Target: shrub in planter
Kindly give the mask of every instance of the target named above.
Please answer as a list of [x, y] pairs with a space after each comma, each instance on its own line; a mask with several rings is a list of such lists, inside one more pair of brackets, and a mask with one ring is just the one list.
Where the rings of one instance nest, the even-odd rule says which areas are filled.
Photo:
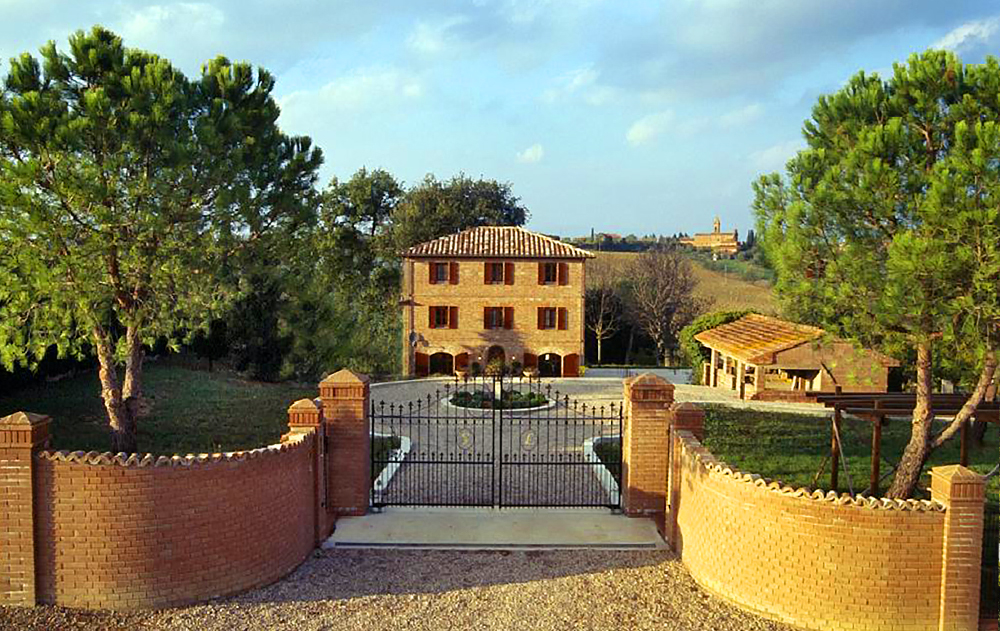
[[493, 360], [489, 361], [484, 372], [488, 376], [503, 376], [506, 372], [506, 367], [502, 359], [494, 358]]
[[522, 363], [516, 360], [512, 360], [510, 367], [510, 374], [515, 375], [521, 374], [522, 370]]
[[481, 365], [477, 362], [472, 362], [471, 367], [471, 375], [476, 378], [482, 374], [482, 369]]

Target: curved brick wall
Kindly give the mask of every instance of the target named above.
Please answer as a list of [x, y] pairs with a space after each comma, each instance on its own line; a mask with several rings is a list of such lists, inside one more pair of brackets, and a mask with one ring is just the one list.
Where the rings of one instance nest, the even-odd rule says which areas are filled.
[[697, 582], [709, 591], [766, 616], [808, 629], [874, 631], [937, 630], [941, 598], [942, 549], [946, 508], [938, 502], [855, 499], [788, 487], [730, 469], [704, 448], [689, 432], [679, 432], [676, 445], [680, 452], [677, 507], [678, 545], [683, 561]]
[[174, 606], [230, 594], [272, 582], [296, 568], [314, 548], [314, 434], [309, 432], [280, 445], [235, 454], [129, 459], [94, 453], [39, 452], [35, 457], [35, 509], [37, 601], [73, 607], [128, 609]]

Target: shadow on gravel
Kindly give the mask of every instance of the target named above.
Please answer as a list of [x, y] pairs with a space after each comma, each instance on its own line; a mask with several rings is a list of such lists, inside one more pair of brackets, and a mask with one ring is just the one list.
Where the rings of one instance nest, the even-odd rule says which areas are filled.
[[311, 558], [285, 579], [266, 587], [232, 598], [233, 602], [307, 602], [323, 600], [343, 600], [367, 596], [436, 594], [479, 587], [524, 583], [660, 565], [676, 559], [676, 555], [668, 550], [613, 551], [609, 550], [479, 551], [345, 549], [315, 552]]

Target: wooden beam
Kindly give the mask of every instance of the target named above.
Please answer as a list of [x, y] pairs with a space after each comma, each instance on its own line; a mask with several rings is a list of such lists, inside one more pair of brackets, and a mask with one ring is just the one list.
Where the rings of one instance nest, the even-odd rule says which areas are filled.
[[882, 422], [883, 418], [880, 414], [876, 414], [873, 419], [871, 462], [870, 496], [876, 497], [880, 496], [880, 467], [882, 432]]
[[960, 449], [960, 465], [964, 467], [968, 467], [969, 457], [968, 451], [969, 449], [969, 428], [971, 424], [971, 419], [969, 419], [961, 426]]
[[839, 431], [841, 420], [841, 413], [839, 408], [834, 408], [834, 413], [831, 425], [831, 490], [839, 493], [838, 485], [839, 471], [839, 460], [840, 453], [837, 438]]

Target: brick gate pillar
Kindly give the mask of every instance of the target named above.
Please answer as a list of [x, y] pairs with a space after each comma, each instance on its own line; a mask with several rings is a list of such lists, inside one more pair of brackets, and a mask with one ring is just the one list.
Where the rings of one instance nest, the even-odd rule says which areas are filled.
[[286, 436], [310, 433], [314, 434], [313, 461], [314, 530], [317, 546], [331, 533], [335, 518], [329, 511], [327, 496], [327, 465], [326, 450], [327, 444], [322, 401], [318, 399], [302, 399], [292, 404], [288, 410], [288, 421], [289, 431]]
[[673, 401], [674, 386], [667, 381], [650, 373], [627, 379], [623, 382], [625, 414], [622, 441], [623, 470], [622, 475], [623, 508], [626, 515], [636, 517], [660, 517], [665, 510], [667, 477], [669, 409]]
[[3, 509], [0, 513], [0, 605], [34, 606], [36, 602], [34, 496], [33, 453], [48, 444], [50, 419], [46, 416], [19, 412], [0, 419], [0, 503]]
[[943, 555], [939, 631], [976, 631], [979, 627], [980, 592], [985, 500], [985, 478], [959, 465], [932, 468], [932, 499], [946, 505], [943, 542]]
[[675, 456], [681, 450], [677, 432], [686, 431], [690, 432], [700, 441], [704, 440], [705, 411], [700, 407], [690, 402], [672, 404], [667, 415], [669, 427], [668, 450], [668, 475], [667, 484], [668, 492], [665, 513], [661, 531], [664, 538], [676, 552], [680, 553], [677, 520], [677, 515], [681, 494], [680, 483], [681, 477], [680, 458]]
[[369, 507], [371, 480], [370, 431], [370, 382], [369, 377], [344, 369], [322, 380], [320, 389], [327, 440], [327, 505], [333, 515], [364, 515]]

